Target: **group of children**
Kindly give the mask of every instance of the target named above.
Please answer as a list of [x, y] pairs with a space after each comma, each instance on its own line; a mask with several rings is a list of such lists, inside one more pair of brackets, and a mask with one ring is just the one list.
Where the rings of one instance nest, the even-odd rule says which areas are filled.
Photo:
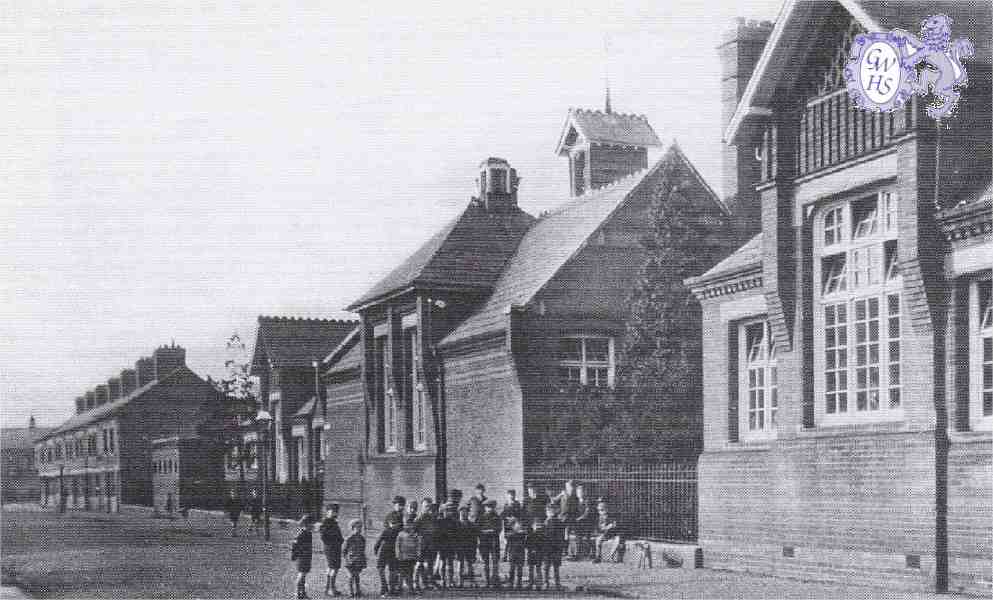
[[[486, 498], [484, 485], [478, 484], [473, 496], [463, 505], [461, 490], [450, 490], [446, 502], [437, 505], [431, 498], [409, 502], [402, 496], [396, 496], [373, 548], [383, 597], [403, 593], [416, 594], [431, 588], [476, 587], [476, 559], [482, 559], [483, 584], [491, 589], [506, 585], [518, 589], [561, 589], [559, 571], [567, 544], [570, 519], [560, 508], [568, 503], [535, 496], [532, 488], [524, 506], [518, 501], [514, 490], [507, 490], [507, 502], [498, 514], [496, 500]], [[349, 573], [349, 591], [352, 596], [362, 596], [359, 574], [367, 566], [361, 520], [349, 521], [350, 536], [344, 540], [337, 522], [338, 506], [332, 503], [319, 529], [328, 564], [324, 594], [339, 595], [334, 583], [343, 564]], [[309, 517], [301, 518], [301, 530], [294, 542], [292, 556], [298, 567], [297, 598], [306, 598], [305, 577], [310, 570], [312, 535]], [[509, 562], [509, 573], [506, 580], [501, 580], [499, 562]]]

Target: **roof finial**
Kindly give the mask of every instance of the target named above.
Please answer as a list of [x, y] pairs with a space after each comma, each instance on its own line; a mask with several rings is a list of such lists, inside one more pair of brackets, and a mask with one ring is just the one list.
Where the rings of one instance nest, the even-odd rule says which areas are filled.
[[605, 54], [604, 59], [604, 69], [605, 91], [605, 114], [612, 114], [610, 93], [609, 72], [609, 38], [607, 32], [604, 35], [604, 50]]

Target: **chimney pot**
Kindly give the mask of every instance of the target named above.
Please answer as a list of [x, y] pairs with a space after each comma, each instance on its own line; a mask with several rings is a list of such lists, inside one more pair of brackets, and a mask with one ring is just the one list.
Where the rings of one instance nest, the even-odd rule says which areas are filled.
[[149, 357], [143, 357], [136, 361], [135, 368], [138, 388], [145, 386], [155, 380], [155, 364], [153, 358]]
[[125, 397], [134, 392], [137, 387], [137, 375], [135, 369], [125, 369], [120, 372], [121, 390], [122, 397]]
[[96, 406], [99, 406], [105, 404], [109, 401], [109, 388], [107, 384], [101, 384], [95, 387], [95, 396]]
[[156, 349], [153, 353], [155, 379], [160, 380], [175, 370], [185, 365], [185, 349], [174, 344], [171, 346], [162, 346]]
[[90, 410], [96, 406], [96, 397], [95, 390], [90, 390], [85, 393], [85, 410]]
[[118, 378], [110, 378], [107, 383], [109, 394], [108, 401], [114, 401], [122, 397], [121, 388], [121, 380]]

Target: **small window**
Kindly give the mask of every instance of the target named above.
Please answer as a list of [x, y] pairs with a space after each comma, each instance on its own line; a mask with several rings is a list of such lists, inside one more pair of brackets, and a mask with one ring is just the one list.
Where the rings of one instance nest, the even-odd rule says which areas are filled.
[[844, 207], [840, 206], [826, 211], [824, 219], [824, 245], [828, 246], [839, 243], [843, 241], [844, 223]]
[[823, 277], [822, 287], [824, 295], [845, 291], [847, 288], [846, 273], [846, 258], [845, 254], [836, 254], [822, 259], [822, 271]]
[[558, 374], [561, 381], [569, 383], [599, 387], [612, 387], [614, 382], [614, 364], [613, 339], [607, 337], [577, 336], [559, 339], [559, 357]]
[[738, 427], [744, 438], [767, 438], [775, 435], [778, 409], [778, 372], [776, 350], [768, 321], [763, 320], [744, 324], [741, 337], [744, 346], [741, 352], [739, 372], [741, 377], [739, 398], [742, 405], [738, 413], [743, 420]]
[[852, 238], [857, 239], [869, 237], [877, 234], [879, 229], [878, 216], [878, 204], [877, 197], [874, 195], [852, 203], [852, 217], [853, 227]]

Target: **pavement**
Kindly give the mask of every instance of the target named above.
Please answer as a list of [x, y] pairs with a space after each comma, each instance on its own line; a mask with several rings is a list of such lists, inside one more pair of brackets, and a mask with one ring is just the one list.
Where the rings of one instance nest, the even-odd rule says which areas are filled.
[[[231, 536], [229, 526], [220, 518], [203, 515], [189, 521], [157, 519], [141, 514], [102, 514], [73, 512], [63, 515], [4, 505], [2, 525], [2, 598], [44, 597], [63, 598], [292, 598], [295, 574], [288, 557], [293, 528], [273, 527], [271, 542], [249, 535]], [[708, 569], [671, 568], [637, 569], [633, 562], [621, 564], [565, 561], [560, 572], [565, 592], [530, 592], [474, 590], [453, 590], [424, 593], [423, 598], [437, 597], [446, 599], [498, 597], [502, 599], [534, 597], [728, 599], [758, 598], [797, 599], [939, 598], [937, 594], [907, 594], [879, 588], [825, 584]], [[309, 578], [310, 596], [320, 599], [324, 581], [323, 562], [319, 549], [315, 549], [314, 569]], [[365, 569], [361, 580], [367, 597], [376, 597], [378, 582], [375, 568]], [[338, 589], [347, 589], [347, 579], [339, 576]], [[957, 596], [944, 594], [940, 598], [946, 600]], [[508, 566], [503, 562], [501, 569], [505, 575]]]

